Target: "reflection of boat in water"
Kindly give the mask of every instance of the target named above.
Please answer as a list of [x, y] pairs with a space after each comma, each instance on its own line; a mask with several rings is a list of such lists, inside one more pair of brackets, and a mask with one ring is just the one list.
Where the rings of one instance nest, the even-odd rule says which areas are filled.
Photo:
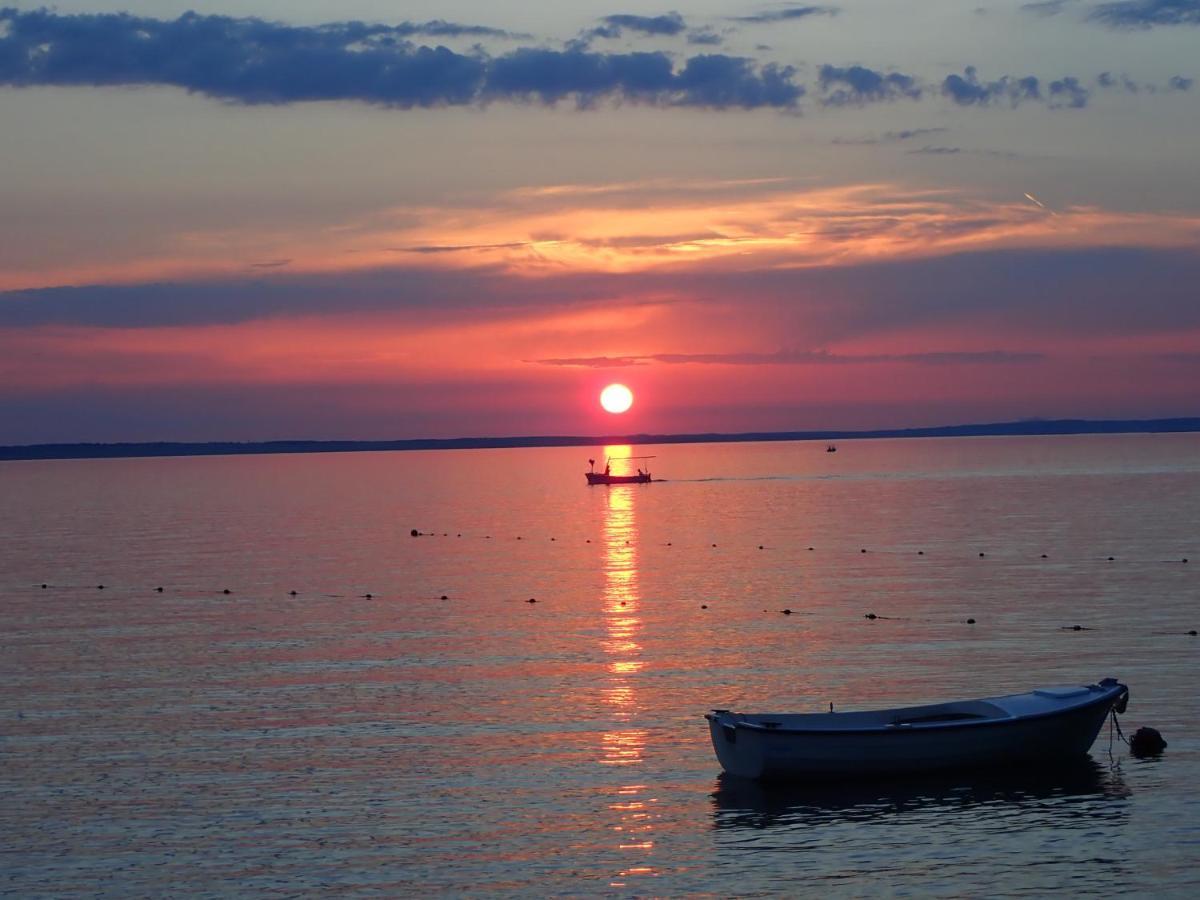
[[611, 474], [611, 462], [618, 461], [645, 460], [655, 458], [652, 456], [611, 457], [606, 462], [604, 471], [601, 473], [594, 471], [595, 459], [589, 459], [590, 469], [585, 475], [588, 485], [602, 484], [607, 485], [619, 484], [648, 483], [653, 480], [647, 464], [645, 472], [639, 465], [636, 474]]
[[1129, 689], [1111, 677], [1096, 685], [1043, 688], [1017, 695], [866, 712], [797, 714], [742, 714], [718, 709], [707, 715], [713, 747], [726, 773], [751, 778], [787, 778], [866, 777], [917, 773], [944, 769], [1001, 766], [1020, 761], [1044, 762], [1086, 755], [1111, 709], [1124, 712]]
[[[1130, 793], [1119, 776], [1087, 756], [1076, 760], [1033, 769], [974, 772], [934, 773], [898, 779], [857, 782], [766, 784], [722, 773], [712, 795], [715, 829], [760, 828], [877, 822], [902, 816], [912, 823], [917, 814], [926, 814], [940, 823], [948, 813], [995, 808], [1008, 824], [1024, 820], [1027, 825], [1064, 824], [1064, 818], [1056, 807], [1069, 808], [1070, 818], [1082, 827], [1092, 827], [1095, 818], [1128, 814], [1119, 801]], [[1012, 807], [1025, 808], [1038, 815], [1032, 822], [1011, 816]], [[1089, 807], [1095, 815], [1083, 815]]]

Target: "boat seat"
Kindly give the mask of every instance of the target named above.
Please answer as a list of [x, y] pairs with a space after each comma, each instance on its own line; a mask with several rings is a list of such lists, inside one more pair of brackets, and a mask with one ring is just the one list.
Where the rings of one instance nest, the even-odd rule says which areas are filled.
[[1065, 687], [1052, 687], [1036, 689], [1032, 692], [1036, 695], [1052, 699], [1067, 699], [1085, 695], [1091, 692], [1087, 687], [1079, 686], [1069, 686]]

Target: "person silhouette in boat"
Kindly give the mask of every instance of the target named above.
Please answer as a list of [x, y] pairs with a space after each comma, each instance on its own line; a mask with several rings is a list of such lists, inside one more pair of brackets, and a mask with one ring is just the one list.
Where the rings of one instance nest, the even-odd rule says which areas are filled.
[[610, 464], [606, 462], [604, 473], [605, 477], [610, 475]]

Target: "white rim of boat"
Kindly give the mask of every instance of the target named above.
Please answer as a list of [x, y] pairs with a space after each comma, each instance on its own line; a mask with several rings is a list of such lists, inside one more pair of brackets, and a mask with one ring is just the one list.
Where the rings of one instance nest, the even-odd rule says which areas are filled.
[[[869, 733], [902, 734], [916, 734], [931, 730], [956, 730], [1011, 725], [1017, 722], [1028, 722], [1087, 710], [1105, 703], [1114, 704], [1121, 695], [1128, 692], [1127, 686], [1119, 682], [1109, 686], [1095, 685], [1102, 690], [1095, 697], [1075, 705], [1025, 715], [964, 721], [913, 723], [900, 727], [893, 723], [852, 728], [790, 728], [779, 725], [767, 725], [733, 717], [740, 715], [729, 710], [715, 710], [704, 715], [709, 722], [718, 721], [725, 727], [742, 728], [768, 735], [865, 734]], [[727, 715], [730, 719], [722, 719], [722, 714]]]

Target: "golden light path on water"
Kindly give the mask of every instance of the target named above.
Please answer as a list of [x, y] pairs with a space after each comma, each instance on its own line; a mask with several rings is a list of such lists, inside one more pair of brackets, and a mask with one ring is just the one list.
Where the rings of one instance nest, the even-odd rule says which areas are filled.
[[[605, 630], [603, 649], [608, 658], [607, 681], [603, 694], [615, 724], [629, 724], [640, 709], [636, 679], [643, 666], [639, 636], [642, 626], [638, 577], [636, 498], [640, 485], [618, 485], [606, 487], [601, 547], [604, 582], [602, 599]], [[626, 878], [657, 874], [647, 860], [655, 844], [652, 837], [655, 798], [646, 795], [647, 786], [635, 776], [644, 757], [647, 734], [643, 729], [616, 727], [602, 734], [601, 764], [627, 768], [631, 777], [621, 780], [609, 808], [617, 815], [612, 827], [620, 851], [636, 854], [630, 865], [619, 871], [610, 886], [624, 888]], [[629, 445], [605, 446], [605, 457], [617, 459], [631, 455]]]

